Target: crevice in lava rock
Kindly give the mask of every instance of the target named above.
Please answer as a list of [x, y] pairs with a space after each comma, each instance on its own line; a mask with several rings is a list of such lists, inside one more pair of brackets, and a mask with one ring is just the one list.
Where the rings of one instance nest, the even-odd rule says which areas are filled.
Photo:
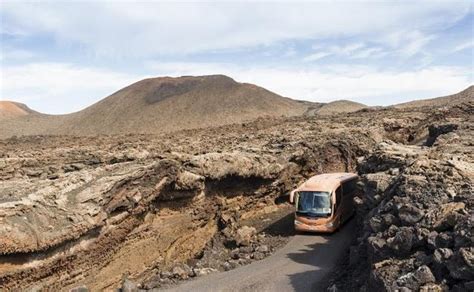
[[241, 195], [247, 195], [254, 194], [260, 187], [271, 184], [273, 180], [254, 176], [248, 177], [243, 177], [236, 175], [230, 175], [220, 179], [207, 179], [205, 183], [205, 189], [206, 195], [213, 196], [220, 195], [226, 197], [233, 197]]
[[458, 129], [458, 125], [454, 124], [444, 124], [442, 125], [430, 125], [428, 129], [429, 131], [429, 135], [425, 143], [425, 145], [431, 147], [436, 141], [439, 136], [442, 135], [452, 132]]

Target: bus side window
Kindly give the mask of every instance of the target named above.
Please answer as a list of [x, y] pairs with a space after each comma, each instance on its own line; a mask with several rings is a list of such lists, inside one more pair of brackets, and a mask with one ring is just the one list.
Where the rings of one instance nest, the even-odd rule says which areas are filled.
[[342, 198], [342, 189], [340, 185], [336, 190], [336, 210], [337, 210], [341, 202]]

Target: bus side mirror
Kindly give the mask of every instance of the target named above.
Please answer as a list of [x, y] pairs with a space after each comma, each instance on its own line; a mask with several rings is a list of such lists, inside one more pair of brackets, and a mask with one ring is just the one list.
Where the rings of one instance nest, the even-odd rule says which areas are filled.
[[294, 200], [295, 190], [294, 190], [290, 192], [290, 195], [289, 200], [291, 204], [294, 204], [295, 202]]

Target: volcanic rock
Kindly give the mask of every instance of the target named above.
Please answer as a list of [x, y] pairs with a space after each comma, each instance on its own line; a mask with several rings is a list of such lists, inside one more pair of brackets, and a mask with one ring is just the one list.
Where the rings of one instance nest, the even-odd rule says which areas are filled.
[[256, 235], [256, 229], [253, 227], [243, 226], [237, 230], [235, 237], [235, 242], [236, 240], [237, 245], [242, 246], [249, 246], [252, 239], [253, 236]]

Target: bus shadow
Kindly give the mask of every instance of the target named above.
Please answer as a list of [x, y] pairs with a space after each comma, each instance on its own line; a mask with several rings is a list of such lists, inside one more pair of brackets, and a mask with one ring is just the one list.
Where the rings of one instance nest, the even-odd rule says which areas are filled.
[[295, 235], [294, 224], [294, 219], [295, 217], [293, 212], [292, 212], [279, 219], [264, 229], [262, 231], [267, 234], [273, 236], [279, 236], [286, 237], [293, 236]]

